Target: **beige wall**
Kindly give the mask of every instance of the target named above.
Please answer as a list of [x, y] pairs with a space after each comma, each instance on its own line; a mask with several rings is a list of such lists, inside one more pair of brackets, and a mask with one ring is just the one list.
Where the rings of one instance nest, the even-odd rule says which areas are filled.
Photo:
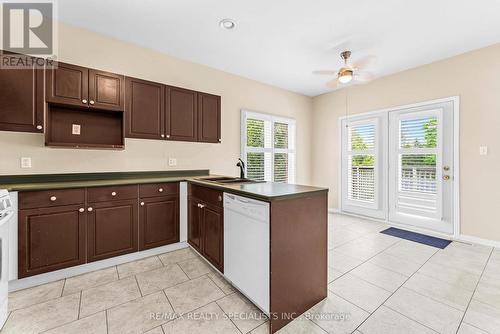
[[[339, 186], [338, 181], [338, 151], [339, 147], [337, 126], [339, 117], [345, 114], [345, 94], [348, 89], [348, 105], [349, 113], [353, 114], [451, 96], [460, 96], [460, 156], [461, 232], [466, 235], [500, 241], [500, 220], [498, 212], [500, 204], [500, 111], [500, 43], [486, 48], [379, 79], [365, 85], [361, 85], [319, 96], [313, 99], [313, 148], [312, 183], [330, 187], [329, 205], [332, 209], [337, 207]], [[488, 156], [479, 156], [479, 145], [488, 145]]]
[[[209, 169], [216, 174], [237, 175], [236, 161], [240, 154], [240, 109], [243, 108], [295, 118], [297, 122], [297, 183], [310, 183], [310, 149], [312, 145], [310, 138], [311, 132], [310, 126], [312, 106], [312, 100], [308, 97], [293, 93], [207, 67], [178, 59], [147, 49], [129, 44], [97, 34], [61, 24], [59, 31], [59, 59], [63, 61], [178, 86], [221, 95], [222, 99], [222, 144], [167, 142], [152, 140], [127, 139], [125, 151], [81, 150], [48, 148], [44, 147], [44, 135], [8, 132], [0, 132], [0, 144], [2, 155], [0, 159], [0, 174], [76, 172], [140, 170], [160, 170], [169, 169], [167, 162], [168, 157], [177, 157], [177, 169]], [[32, 169], [20, 169], [20, 157], [32, 157]]]
[[[0, 132], [0, 174], [6, 174], [169, 169], [167, 162], [168, 156], [177, 158], [177, 169], [207, 168], [218, 174], [237, 175], [235, 163], [240, 154], [240, 109], [244, 108], [296, 118], [297, 122], [297, 183], [313, 184], [330, 187], [329, 203], [332, 208], [337, 207], [338, 193], [338, 117], [345, 114], [345, 89], [317, 97], [313, 99], [203, 66], [195, 64], [74, 27], [63, 25], [60, 28], [59, 57], [63, 61], [221, 95], [222, 99], [222, 144], [167, 142], [151, 140], [127, 139], [125, 151], [58, 149], [44, 147], [43, 135], [8, 132]], [[461, 226], [463, 234], [500, 241], [500, 222], [496, 211], [500, 201], [500, 154], [498, 150], [500, 127], [500, 44], [379, 79], [368, 84], [348, 88], [349, 113], [357, 113], [451, 96], [460, 95], [460, 112]], [[32, 157], [33, 169], [20, 169], [19, 158], [24, 156]], [[479, 145], [489, 145], [488, 156], [478, 156]]]

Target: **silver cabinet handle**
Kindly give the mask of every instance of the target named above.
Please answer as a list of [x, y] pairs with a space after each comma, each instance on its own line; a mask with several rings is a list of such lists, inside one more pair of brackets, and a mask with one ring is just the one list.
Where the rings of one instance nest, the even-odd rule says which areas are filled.
[[85, 104], [87, 104], [88, 101], [86, 99], [82, 99], [82, 103]]
[[164, 138], [166, 136], [163, 134], [161, 134], [161, 137]]
[[166, 135], [166, 138], [170, 138], [170, 135]]
[[113, 191], [111, 194], [112, 196], [116, 196], [117, 194], [117, 193]]
[[92, 106], [93, 105], [95, 104], [94, 100], [90, 100], [89, 102]]
[[84, 208], [80, 208], [78, 211], [81, 213], [83, 213], [85, 211]]
[[91, 212], [92, 210], [93, 212], [93, 208], [92, 207], [88, 207], [87, 211]]
[[205, 207], [205, 205], [203, 204], [198, 204], [198, 207], [201, 209]]
[[159, 188], [158, 190], [160, 193], [163, 192], [163, 188]]
[[143, 206], [146, 204], [143, 202], [141, 202], [140, 205]]
[[220, 139], [219, 137], [218, 142], [221, 142], [221, 138]]
[[43, 127], [42, 125], [38, 125], [37, 124], [36, 129], [40, 130], [44, 128]]
[[57, 199], [57, 197], [55, 196], [51, 196], [50, 199], [50, 201], [56, 201]]

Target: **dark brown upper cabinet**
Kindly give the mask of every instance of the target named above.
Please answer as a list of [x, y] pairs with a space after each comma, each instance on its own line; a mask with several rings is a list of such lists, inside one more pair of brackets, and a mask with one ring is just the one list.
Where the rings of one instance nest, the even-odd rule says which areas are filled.
[[[25, 70], [15, 69], [0, 69], [0, 130], [12, 131], [35, 132], [43, 132], [44, 124], [43, 70], [33, 67]], [[19, 57], [19, 55], [5, 55], [4, 53], [3, 57]]]
[[84, 67], [58, 62], [56, 68], [47, 68], [46, 79], [46, 101], [50, 103], [74, 106], [83, 107], [88, 107], [88, 69]]
[[165, 90], [164, 85], [156, 83], [128, 77], [127, 76], [126, 81], [126, 137], [134, 138], [155, 139], [161, 139], [165, 138], [165, 116], [164, 112], [165, 104]]
[[181, 88], [166, 86], [166, 137], [168, 140], [189, 141], [195, 142], [198, 141], [197, 92]]
[[221, 141], [221, 112], [220, 103], [221, 99], [220, 96], [204, 93], [198, 93], [198, 140], [201, 142], [217, 143]]
[[112, 73], [89, 69], [89, 105], [91, 108], [116, 111], [124, 111], [124, 76]]
[[57, 67], [47, 68], [46, 81], [46, 102], [61, 105], [114, 111], [124, 111], [124, 77], [121, 75], [90, 69], [84, 67], [58, 62]]

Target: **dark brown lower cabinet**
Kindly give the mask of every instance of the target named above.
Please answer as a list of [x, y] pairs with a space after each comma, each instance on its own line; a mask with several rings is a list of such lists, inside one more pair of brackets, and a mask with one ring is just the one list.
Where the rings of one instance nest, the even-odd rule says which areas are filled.
[[171, 196], [148, 198], [141, 199], [139, 211], [139, 250], [144, 250], [169, 244], [179, 242], [179, 204], [178, 195], [171, 195]]
[[194, 198], [189, 198], [188, 205], [189, 206], [188, 211], [188, 243], [197, 250], [200, 254], [203, 253], [202, 249], [202, 211], [200, 210], [200, 206], [202, 202]]
[[222, 273], [224, 268], [223, 254], [224, 250], [223, 243], [223, 215], [222, 192], [210, 188], [191, 185], [189, 187], [188, 210], [188, 243], [202, 255], [215, 267]]
[[19, 211], [18, 234], [18, 277], [22, 278], [81, 264], [85, 263], [86, 227], [86, 215], [83, 205], [70, 205], [66, 206], [21, 210]]
[[224, 243], [223, 234], [223, 209], [220, 207], [212, 206], [206, 203], [202, 209], [203, 233], [203, 255], [218, 269], [223, 273], [223, 241]]
[[138, 203], [137, 199], [127, 200], [93, 203], [89, 203], [87, 211], [88, 217], [88, 257], [87, 262], [91, 262], [129, 253], [134, 252], [138, 250], [138, 215], [137, 211]]

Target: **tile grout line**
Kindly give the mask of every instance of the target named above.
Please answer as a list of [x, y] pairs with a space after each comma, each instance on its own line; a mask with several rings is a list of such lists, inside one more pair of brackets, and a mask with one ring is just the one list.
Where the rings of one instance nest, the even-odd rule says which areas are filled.
[[66, 282], [66, 280], [68, 279], [64, 278], [63, 286], [62, 287], [60, 297], [63, 297], [64, 290]]
[[106, 329], [106, 333], [109, 334], [109, 328], [108, 313], [108, 309], [106, 309], [105, 312], [105, 317]]
[[144, 297], [144, 296], [141, 289], [137, 279], [137, 276], [135, 275], [133, 275], [135, 281], [138, 288], [139, 292], [141, 296], [140, 298], [143, 297]]
[[77, 320], [80, 319], [81, 306], [83, 297], [83, 290], [78, 294], [80, 294], [79, 303], [78, 311]]
[[480, 283], [486, 269], [487, 265], [488, 265], [492, 255], [495, 248], [492, 248], [492, 249], [484, 266], [478, 281], [477, 282], [473, 292], [470, 298], [465, 310], [463, 314], [458, 328], [457, 329], [456, 333], [458, 333], [459, 330], [463, 322], [464, 322], [465, 316], [473, 299], [477, 289]]
[[[216, 300], [215, 303], [220, 310], [221, 310], [223, 314], [225, 314], [228, 320], [232, 323], [239, 333], [244, 334], [234, 322], [224, 310], [221, 306]], [[250, 332], [256, 328], [258, 327], [258, 326], [248, 331], [249, 332]]]

